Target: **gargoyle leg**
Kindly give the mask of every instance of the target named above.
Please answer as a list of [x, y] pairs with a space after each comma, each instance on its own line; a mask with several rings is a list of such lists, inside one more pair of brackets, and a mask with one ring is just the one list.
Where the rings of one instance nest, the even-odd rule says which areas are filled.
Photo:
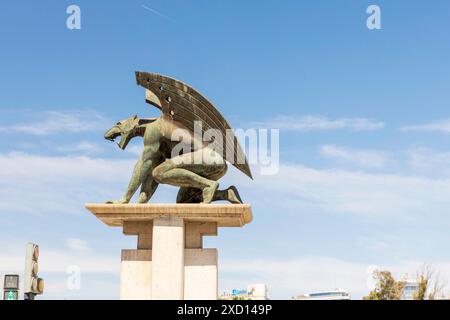
[[[181, 155], [165, 161], [154, 169], [152, 174], [156, 181], [163, 184], [168, 184], [181, 187], [198, 189], [202, 191], [202, 195], [203, 203], [210, 203], [213, 199], [215, 193], [219, 185], [216, 180], [222, 176], [226, 171], [226, 164], [222, 158], [216, 157], [211, 158], [211, 150], [206, 148], [195, 152]], [[194, 160], [200, 159], [203, 160], [199, 163]]]
[[[181, 187], [178, 193], [177, 198], [177, 203], [200, 203], [203, 201], [202, 194], [202, 190], [197, 189], [193, 188], [189, 188]], [[235, 186], [231, 186], [224, 190], [216, 190], [212, 201], [228, 201], [235, 204], [241, 204], [242, 202], [240, 196], [236, 187]]]
[[165, 184], [169, 184], [174, 186], [187, 187], [191, 187], [202, 190], [203, 203], [209, 203], [212, 201], [214, 194], [218, 187], [218, 182], [205, 178], [193, 172], [186, 169], [178, 168], [167, 168], [171, 165], [166, 164], [167, 160], [166, 162], [157, 167], [153, 172], [153, 178], [160, 183]]
[[141, 187], [141, 189], [139, 197], [137, 202], [140, 203], [146, 203], [150, 200], [157, 188], [159, 184], [155, 181], [150, 173], [144, 181]]
[[234, 186], [230, 186], [230, 187], [224, 190], [217, 190], [214, 196], [213, 202], [214, 201], [218, 201], [223, 200], [228, 201], [234, 204], [241, 204], [243, 203], [238, 192], [237, 188]]

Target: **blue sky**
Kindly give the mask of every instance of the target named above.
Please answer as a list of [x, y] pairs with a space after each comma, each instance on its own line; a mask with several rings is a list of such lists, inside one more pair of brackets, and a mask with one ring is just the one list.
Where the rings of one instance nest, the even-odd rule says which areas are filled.
[[[212, 1], [200, 0], [178, 1], [17, 1], [2, 5], [0, 12], [0, 134], [0, 221], [3, 227], [0, 237], [0, 273], [22, 271], [25, 242], [32, 240], [42, 245], [42, 272], [47, 281], [47, 298], [118, 298], [120, 248], [133, 248], [135, 240], [101, 224], [83, 208], [83, 203], [118, 199], [126, 186], [141, 144], [134, 142], [127, 153], [103, 140], [103, 132], [118, 120], [136, 114], [145, 117], [159, 114], [143, 102], [143, 90], [135, 85], [134, 70], [163, 73], [189, 83], [210, 98], [235, 128], [280, 128], [280, 172], [273, 176], [256, 175], [253, 182], [233, 169], [223, 182], [240, 186], [243, 199], [253, 205], [255, 221], [243, 229], [220, 229], [220, 237], [206, 240], [208, 246], [220, 248], [220, 285], [222, 289], [241, 288], [252, 282], [267, 282], [271, 298], [286, 298], [307, 291], [343, 287], [359, 298], [367, 291], [367, 270], [374, 266], [391, 269], [399, 276], [414, 272], [423, 263], [432, 263], [450, 281], [449, 227], [450, 183], [450, 118], [448, 108], [450, 97], [450, 34], [448, 30], [450, 4], [447, 0], [423, 1]], [[81, 6], [82, 30], [66, 29], [66, 7], [72, 3]], [[67, 266], [79, 265], [82, 271], [82, 289], [73, 291], [65, 288]], [[368, 30], [366, 9], [371, 3], [381, 6], [382, 30]], [[162, 185], [154, 201], [172, 202], [177, 190]]]

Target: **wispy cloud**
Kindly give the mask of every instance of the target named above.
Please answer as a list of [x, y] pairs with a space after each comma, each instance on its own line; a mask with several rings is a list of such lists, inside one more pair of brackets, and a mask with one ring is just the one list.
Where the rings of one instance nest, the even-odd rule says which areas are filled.
[[4, 126], [0, 127], [0, 131], [6, 133], [10, 132], [13, 133], [20, 133], [41, 136], [56, 134], [61, 132], [70, 133], [77, 133], [81, 132], [94, 131], [103, 126], [107, 126], [105, 117], [103, 117], [100, 113], [93, 111], [67, 111], [63, 112], [59, 111], [47, 111], [35, 115], [33, 120], [28, 122], [20, 123], [8, 126]]
[[[40, 242], [40, 272], [66, 272], [67, 267], [74, 265], [80, 266], [82, 272], [91, 273], [100, 273], [118, 275], [120, 267], [120, 252], [114, 256], [110, 255], [104, 255], [87, 250], [75, 250], [69, 251], [64, 247], [50, 249]], [[3, 247], [8, 249], [0, 251], [0, 272], [7, 272], [13, 270], [22, 270], [23, 268], [25, 247], [16, 246], [14, 247], [9, 246], [5, 243], [2, 243]]]
[[450, 152], [439, 152], [428, 148], [422, 147], [416, 147], [408, 150], [407, 153], [411, 167], [417, 173], [440, 177], [446, 176], [450, 176]]
[[[221, 265], [222, 276], [221, 283], [222, 289], [229, 289], [243, 287], [248, 284], [262, 282], [268, 285], [269, 297], [273, 299], [287, 299], [293, 296], [313, 291], [330, 290], [340, 288], [349, 291], [353, 298], [360, 299], [369, 292], [373, 285], [372, 272], [377, 269], [391, 271], [396, 278], [403, 278], [406, 274], [414, 275], [424, 263], [420, 261], [404, 261], [394, 264], [377, 266], [323, 256], [310, 256], [293, 259], [276, 259], [264, 258], [260, 259], [230, 260], [224, 261]], [[450, 279], [450, 261], [445, 261], [432, 264], [439, 273], [444, 281]], [[237, 282], [238, 275], [247, 279], [247, 283]]]
[[[39, 273], [45, 280], [45, 293], [41, 299], [119, 299], [120, 283], [119, 275], [120, 273], [120, 253], [114, 254], [105, 254], [100, 251], [85, 250], [83, 242], [71, 241], [72, 249], [67, 251], [67, 247], [58, 246], [58, 241], [53, 241], [51, 250], [48, 244], [40, 243]], [[0, 251], [0, 276], [6, 273], [20, 274], [20, 279], [23, 279], [24, 254], [25, 248], [23, 244], [19, 244], [1, 241], [0, 243], [3, 250]], [[73, 274], [69, 273], [71, 267], [76, 267], [80, 272], [81, 287], [76, 290], [70, 289], [68, 285], [68, 281]], [[64, 240], [60, 242], [64, 245]]]
[[83, 252], [89, 251], [90, 249], [89, 245], [88, 245], [87, 241], [75, 238], [69, 238], [71, 239], [67, 239], [66, 242], [68, 248], [74, 251]]
[[[401, 278], [407, 274], [411, 276], [423, 266], [423, 261], [411, 260], [402, 260], [388, 264], [375, 265], [327, 256], [300, 256], [294, 255], [288, 258], [274, 257], [269, 256], [260, 258], [236, 259], [225, 259], [221, 262], [220, 275], [220, 291], [238, 288], [244, 288], [251, 283], [265, 283], [268, 287], [270, 299], [286, 299], [302, 293], [340, 288], [348, 290], [354, 299], [359, 299], [368, 293], [373, 283], [371, 273], [374, 269], [390, 270], [396, 278]], [[42, 245], [40, 257], [40, 273], [46, 280], [46, 294], [41, 298], [52, 299], [75, 299], [79, 298], [90, 299], [117, 299], [119, 295], [120, 253], [106, 255], [93, 250], [87, 251], [67, 251], [64, 247], [50, 249], [46, 246]], [[8, 245], [1, 243], [5, 250], [0, 252], [0, 275], [13, 271], [23, 270], [24, 246], [12, 246], [9, 240]], [[81, 272], [81, 291], [68, 290], [67, 281], [70, 275], [66, 272], [70, 266], [77, 266]], [[433, 266], [443, 281], [450, 280], [450, 261], [443, 260], [433, 262]]]
[[441, 120], [427, 123], [423, 124], [406, 126], [400, 128], [400, 130], [404, 132], [415, 131], [435, 132], [446, 133], [450, 133], [450, 119], [443, 119], [445, 120]]
[[[347, 170], [317, 169], [301, 165], [282, 165], [278, 174], [273, 176], [256, 175], [254, 182], [232, 170], [224, 179], [222, 184], [237, 184], [248, 201], [266, 205], [270, 208], [274, 206], [291, 208], [296, 212], [325, 212], [332, 213], [399, 217], [411, 215], [429, 218], [430, 214], [445, 212], [450, 205], [450, 180], [444, 177], [430, 178], [420, 176], [371, 173]], [[128, 183], [135, 160], [124, 160], [69, 156], [63, 157], [39, 156], [20, 153], [0, 154], [0, 211], [15, 213], [31, 213], [42, 212], [46, 214], [63, 212], [68, 213], [79, 212], [80, 204], [87, 202], [112, 200], [121, 196]], [[177, 191], [175, 189], [162, 186], [156, 193], [157, 197]], [[272, 197], [261, 197], [262, 194], [270, 194]], [[168, 198], [164, 201], [174, 201]], [[275, 204], [272, 199], [277, 199]]]
[[146, 5], [142, 5], [142, 9], [143, 8], [148, 11], [151, 12], [156, 15], [167, 20], [172, 21], [170, 22], [175, 22], [175, 20], [174, 20], [168, 16], [154, 9], [149, 7]]
[[[90, 158], [86, 156], [71, 156], [57, 157], [34, 155], [22, 153], [0, 154], [0, 211], [5, 213], [16, 212], [20, 214], [48, 214], [60, 212], [71, 214], [80, 212], [80, 205], [86, 202], [95, 201], [106, 201], [115, 193], [114, 197], [119, 197], [125, 187], [134, 162], [129, 160], [111, 160]], [[23, 192], [27, 194], [23, 198]]]
[[255, 122], [254, 125], [258, 127], [269, 128], [276, 128], [288, 131], [311, 131], [328, 130], [347, 129], [355, 131], [372, 131], [381, 129], [385, 126], [383, 122], [367, 118], [340, 118], [332, 119], [319, 115], [294, 116], [280, 115], [271, 120], [260, 122]]
[[62, 146], [57, 148], [57, 151], [63, 152], [67, 152], [72, 153], [72, 152], [76, 153], [80, 152], [81, 153], [85, 153], [89, 154], [96, 153], [103, 150], [103, 147], [100, 146], [94, 143], [92, 143], [87, 141], [83, 141], [71, 146], [73, 145], [67, 146]]
[[348, 163], [363, 167], [375, 168], [379, 168], [383, 167], [386, 163], [388, 159], [387, 155], [383, 152], [371, 150], [364, 150], [348, 148], [340, 146], [332, 145], [324, 145], [320, 147], [320, 152], [323, 156]]
[[121, 197], [129, 181], [136, 159], [107, 159], [85, 156], [46, 156], [14, 152], [0, 155], [0, 212], [12, 214], [16, 213], [21, 214], [79, 214], [81, 205], [87, 202], [103, 202]]
[[[449, 221], [442, 218], [450, 206], [450, 179], [366, 173], [346, 170], [331, 170], [317, 169], [300, 165], [282, 165], [278, 174], [274, 176], [256, 176], [253, 182], [236, 171], [230, 171], [223, 182], [231, 181], [239, 186], [241, 194], [256, 207], [279, 213], [279, 219], [288, 218], [290, 214], [298, 215], [300, 211], [315, 214], [365, 215], [375, 217], [379, 222], [397, 218], [404, 224], [408, 216], [414, 216], [414, 223], [418, 225], [423, 221], [435, 220], [447, 225]], [[4, 212], [3, 217], [31, 214], [66, 214], [84, 212], [81, 205], [86, 202], [103, 201], [118, 198], [125, 189], [135, 161], [81, 157], [61, 157], [41, 156], [18, 153], [0, 154], [0, 212]], [[266, 282], [274, 297], [286, 297], [310, 290], [327, 289], [331, 286], [340, 286], [354, 293], [364, 291], [367, 265], [340, 260], [330, 257], [312, 258], [292, 257], [293, 260], [280, 259], [246, 260], [222, 264], [221, 283], [222, 287], [234, 284], [235, 274], [239, 273], [247, 279], [245, 285], [252, 282]], [[85, 278], [85, 273], [101, 273], [117, 277], [120, 256], [98, 256], [94, 242], [90, 238], [88, 243], [76, 236], [61, 243], [62, 247], [56, 250], [42, 250], [42, 270], [49, 272], [59, 272], [63, 278], [67, 266], [79, 265]], [[18, 248], [16, 257], [8, 252], [0, 252], [0, 267], [6, 272], [23, 268], [23, 248]], [[169, 193], [169, 188], [163, 186], [155, 192], [157, 197]], [[53, 290], [64, 290], [64, 282], [52, 282]], [[397, 269], [407, 273], [403, 265]], [[175, 197], [176, 189], [171, 187], [171, 191]], [[437, 241], [438, 249], [445, 248]], [[167, 197], [168, 201], [173, 201], [174, 197]], [[97, 291], [97, 298], [103, 295]], [[64, 291], [60, 297], [68, 293]]]
[[[263, 176], [256, 173], [253, 181], [248, 181], [238, 173], [233, 171], [233, 176], [225, 176], [226, 181], [241, 186], [241, 193], [246, 195], [247, 201], [254, 202], [268, 210], [281, 211], [296, 214], [300, 212], [353, 215], [395, 220], [412, 218], [429, 220], [434, 215], [438, 217], [450, 208], [450, 179], [443, 177], [430, 178], [422, 176], [364, 172], [359, 170], [318, 169], [302, 165], [291, 165], [281, 164], [278, 175], [270, 176]], [[271, 197], [261, 196], [267, 194]], [[449, 223], [448, 218], [444, 223]]]
[[130, 153], [131, 154], [136, 156], [140, 156], [142, 153], [143, 147], [140, 145], [138, 145], [134, 144], [136, 145], [131, 145], [127, 147], [126, 152]]

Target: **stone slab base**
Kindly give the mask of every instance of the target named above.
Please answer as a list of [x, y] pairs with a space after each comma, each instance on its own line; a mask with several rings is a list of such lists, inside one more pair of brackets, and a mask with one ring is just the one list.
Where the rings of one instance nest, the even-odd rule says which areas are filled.
[[252, 220], [251, 209], [249, 205], [166, 204], [127, 205], [86, 204], [87, 208], [102, 221], [109, 226], [122, 226], [124, 235], [137, 235], [137, 250], [122, 250], [121, 269], [121, 288], [120, 297], [124, 300], [216, 300], [218, 295], [218, 253], [216, 249], [203, 249], [203, 236], [214, 236], [218, 234], [218, 227], [241, 227]]

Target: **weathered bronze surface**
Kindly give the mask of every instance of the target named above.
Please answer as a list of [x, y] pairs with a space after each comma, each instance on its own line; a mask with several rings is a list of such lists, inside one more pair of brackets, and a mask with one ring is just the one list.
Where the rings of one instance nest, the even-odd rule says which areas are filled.
[[[139, 136], [144, 138], [144, 146], [142, 154], [135, 166], [127, 191], [120, 200], [106, 202], [116, 204], [128, 203], [139, 187], [141, 188], [137, 203], [145, 203], [149, 201], [159, 184], [169, 184], [180, 188], [177, 198], [177, 203], [209, 203], [213, 201], [226, 200], [232, 203], [242, 203], [241, 199], [236, 188], [232, 186], [223, 190], [218, 189], [219, 185], [218, 180], [225, 175], [227, 168], [226, 159], [248, 176], [252, 177], [248, 163], [244, 153], [225, 118], [219, 112], [205, 97], [189, 86], [181, 82], [161, 75], [141, 72], [136, 72], [136, 77], [138, 84], [146, 88], [146, 101], [160, 109], [163, 114], [158, 118], [151, 118], [141, 119], [136, 116], [120, 121], [105, 133], [105, 139], [113, 141], [120, 136], [121, 140], [118, 144], [121, 149], [125, 149], [131, 139]], [[210, 129], [216, 129], [223, 138], [205, 141], [202, 135]], [[201, 137], [194, 135], [195, 128], [201, 122]]]
[[[231, 130], [231, 127], [221, 113], [216, 109], [212, 103], [196, 90], [180, 81], [164, 76], [158, 74], [142, 72], [136, 72], [136, 79], [138, 84], [147, 89], [154, 94], [152, 99], [146, 99], [147, 102], [160, 109], [164, 115], [168, 115], [172, 119], [180, 123], [192, 132], [194, 131], [194, 125], [195, 121], [201, 121], [203, 133], [210, 129], [219, 129], [224, 137], [228, 137], [227, 141], [219, 145], [219, 141], [213, 141], [215, 150], [223, 146], [222, 155], [226, 156], [227, 152], [233, 155], [233, 159], [226, 159], [231, 161], [234, 166], [251, 178], [252, 177], [250, 169], [244, 153], [239, 143]], [[158, 99], [154, 99], [155, 95]]]

